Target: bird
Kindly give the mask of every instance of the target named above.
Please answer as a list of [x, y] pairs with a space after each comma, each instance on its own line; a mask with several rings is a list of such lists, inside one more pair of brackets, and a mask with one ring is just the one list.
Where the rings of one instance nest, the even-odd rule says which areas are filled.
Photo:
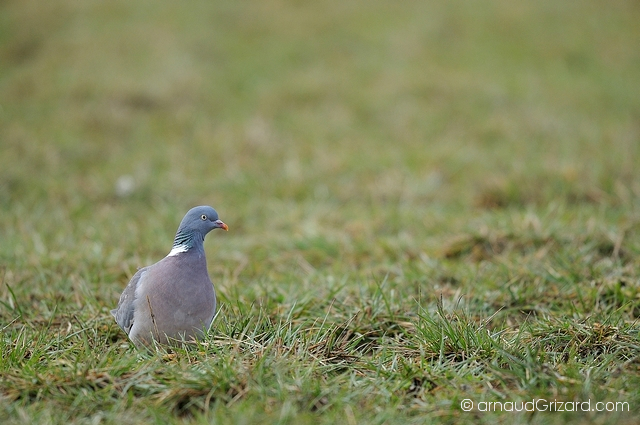
[[172, 345], [202, 337], [212, 323], [216, 309], [216, 293], [208, 273], [205, 253], [203, 244], [205, 236], [214, 229], [228, 230], [227, 224], [220, 220], [217, 211], [209, 206], [197, 206], [187, 212], [181, 222], [176, 233], [171, 251], [164, 258], [152, 265], [138, 269], [120, 296], [117, 307], [110, 311], [117, 323], [137, 348], [151, 347], [154, 342], [163, 345]]

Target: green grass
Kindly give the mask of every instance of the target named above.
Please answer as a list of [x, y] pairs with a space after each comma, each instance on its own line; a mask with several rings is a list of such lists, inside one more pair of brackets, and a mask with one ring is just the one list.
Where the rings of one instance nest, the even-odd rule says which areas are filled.
[[[0, 420], [3, 424], [266, 423], [422, 424], [427, 423], [637, 423], [640, 418], [640, 47], [640, 7], [628, 1], [442, 2], [210, 2], [121, 1], [93, 2], [4, 1], [0, 6]], [[222, 305], [210, 333], [200, 346], [138, 353], [108, 314], [136, 268], [155, 262], [167, 254], [183, 212], [197, 204], [214, 205], [231, 231], [211, 234], [205, 244], [210, 272]], [[531, 400], [628, 403], [624, 412], [481, 412], [485, 402], [527, 402]], [[464, 399], [474, 400], [474, 412], [460, 409]], [[132, 190], [117, 189], [128, 178]]]

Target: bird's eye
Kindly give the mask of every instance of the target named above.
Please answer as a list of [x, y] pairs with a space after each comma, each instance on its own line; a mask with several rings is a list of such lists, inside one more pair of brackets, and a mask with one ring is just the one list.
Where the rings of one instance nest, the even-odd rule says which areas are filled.
[[207, 220], [207, 216], [203, 214], [202, 216], [201, 214], [201, 218], [203, 221]]

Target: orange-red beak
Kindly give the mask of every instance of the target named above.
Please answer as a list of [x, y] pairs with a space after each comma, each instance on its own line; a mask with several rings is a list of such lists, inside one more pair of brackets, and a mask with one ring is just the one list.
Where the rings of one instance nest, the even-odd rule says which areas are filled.
[[228, 227], [227, 224], [226, 224], [220, 220], [217, 220], [213, 223], [215, 223], [217, 228], [220, 228], [226, 230], [224, 231], [228, 231]]

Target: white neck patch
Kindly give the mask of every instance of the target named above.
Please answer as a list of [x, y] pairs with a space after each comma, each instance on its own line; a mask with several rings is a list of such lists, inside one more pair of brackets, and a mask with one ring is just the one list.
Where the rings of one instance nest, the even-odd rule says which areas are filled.
[[185, 245], [177, 245], [179, 246], [174, 246], [170, 252], [167, 256], [175, 256], [181, 253], [188, 251], [189, 247], [188, 247]]

